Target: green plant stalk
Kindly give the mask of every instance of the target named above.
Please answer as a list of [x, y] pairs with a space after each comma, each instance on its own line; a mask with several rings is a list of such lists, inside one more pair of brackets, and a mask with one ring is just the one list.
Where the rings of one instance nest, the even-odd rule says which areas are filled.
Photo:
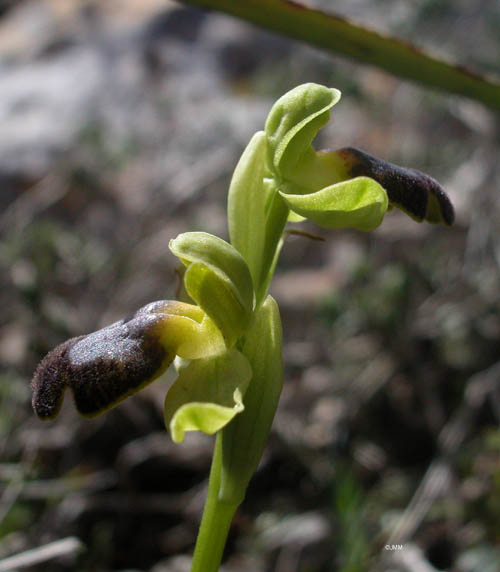
[[[276, 303], [269, 298], [262, 308], [261, 317], [264, 312], [264, 318], [257, 317], [255, 327], [257, 332], [250, 341], [247, 336], [241, 341], [243, 353], [247, 356], [252, 366], [254, 378], [252, 384], [245, 395], [245, 410], [233, 422], [217, 433], [216, 441], [209, 480], [209, 487], [201, 524], [195, 548], [191, 572], [216, 572], [222, 557], [226, 540], [234, 513], [244, 499], [248, 484], [258, 465], [263, 452], [275, 413], [281, 391], [283, 375], [281, 355], [282, 334], [280, 321]], [[263, 348], [262, 342], [265, 338], [263, 330], [270, 326], [267, 318], [271, 315], [275, 316], [273, 335]], [[274, 358], [270, 361], [265, 357], [266, 351]], [[276, 258], [279, 253], [278, 245], [276, 245]], [[242, 448], [240, 443], [246, 443], [246, 447]], [[269, 375], [274, 382], [269, 384]]]
[[397, 76], [454, 94], [461, 95], [481, 102], [494, 109], [500, 109], [500, 84], [498, 80], [480, 75], [461, 66], [441, 59], [419, 48], [407, 41], [391, 37], [353, 23], [342, 17], [311, 8], [289, 0], [185, 0], [185, 2], [207, 8], [221, 11], [274, 31], [335, 53], [339, 53], [363, 63], [381, 68]]
[[191, 572], [217, 572], [222, 558], [227, 537], [233, 517], [240, 503], [235, 503], [219, 500], [219, 494], [221, 478], [222, 460], [222, 454], [221, 433], [219, 432], [216, 438], [209, 480], [208, 492], [193, 557]]

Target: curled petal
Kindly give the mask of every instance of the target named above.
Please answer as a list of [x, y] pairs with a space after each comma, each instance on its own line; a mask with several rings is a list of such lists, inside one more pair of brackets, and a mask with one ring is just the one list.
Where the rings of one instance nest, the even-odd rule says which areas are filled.
[[268, 139], [268, 155], [269, 165], [280, 178], [287, 178], [294, 171], [304, 154], [310, 150], [312, 140], [320, 129], [327, 123], [330, 117], [329, 109], [338, 102], [341, 95], [338, 90], [313, 83], [308, 83], [296, 87], [285, 94], [274, 104], [268, 116], [265, 127], [265, 132]]
[[191, 359], [219, 352], [224, 348], [222, 337], [208, 317], [197, 307], [179, 302], [161, 301], [147, 305], [128, 317], [93, 333], [71, 339], [58, 346], [47, 355], [38, 366], [31, 383], [33, 408], [40, 419], [51, 419], [57, 415], [62, 405], [65, 389], [69, 387], [72, 392], [77, 410], [84, 416], [94, 416], [114, 406], [127, 397], [135, 393], [161, 375], [173, 360], [176, 354]]

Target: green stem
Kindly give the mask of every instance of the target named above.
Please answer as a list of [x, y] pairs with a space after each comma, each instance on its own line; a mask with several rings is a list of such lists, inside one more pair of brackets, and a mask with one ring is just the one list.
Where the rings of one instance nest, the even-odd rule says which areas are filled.
[[404, 40], [393, 38], [353, 23], [342, 17], [311, 8], [291, 0], [184, 0], [208, 9], [219, 10], [282, 34], [304, 41], [311, 45], [320, 47], [334, 53], [339, 53], [363, 63], [376, 66], [400, 77], [412, 80], [451, 93], [459, 94], [479, 101], [495, 109], [500, 109], [500, 84], [497, 79], [479, 75], [459, 65], [445, 61], [427, 52]]
[[222, 558], [227, 537], [234, 514], [238, 507], [238, 503], [222, 502], [218, 498], [220, 486], [222, 460], [221, 433], [218, 432], [216, 439], [209, 481], [209, 488], [193, 557], [191, 572], [217, 572]]
[[[244, 497], [249, 478], [248, 463], [242, 462], [238, 468], [243, 471], [243, 477], [236, 471], [233, 477], [230, 493], [221, 500], [222, 449], [223, 431], [219, 431], [216, 438], [209, 480], [207, 497], [193, 557], [191, 572], [217, 572], [222, 558], [227, 537], [234, 514]], [[266, 246], [263, 267], [263, 278], [257, 294], [257, 307], [263, 303], [281, 248], [283, 231], [288, 217], [289, 209], [279, 194], [275, 193], [267, 215], [265, 240]], [[268, 420], [268, 427], [264, 421], [264, 429], [260, 428], [267, 438], [281, 388], [280, 383], [277, 395], [264, 406], [259, 402], [258, 407], [246, 407], [245, 413], [248, 417], [250, 408], [261, 413], [271, 406], [272, 411]], [[257, 401], [266, 393], [265, 388], [259, 386], [254, 379], [254, 392], [257, 386]], [[263, 451], [259, 451], [251, 471], [254, 472]], [[281, 341], [279, 341], [279, 361], [281, 365]], [[253, 367], [254, 377], [259, 378], [256, 374], [258, 368]], [[282, 380], [282, 370], [275, 378]], [[255, 439], [257, 435], [250, 435], [250, 439]], [[263, 450], [265, 440], [260, 444]], [[246, 442], [239, 438], [237, 442]], [[252, 391], [246, 395], [247, 400]], [[244, 430], [247, 423], [243, 423]], [[233, 427], [239, 427], [238, 423]]]

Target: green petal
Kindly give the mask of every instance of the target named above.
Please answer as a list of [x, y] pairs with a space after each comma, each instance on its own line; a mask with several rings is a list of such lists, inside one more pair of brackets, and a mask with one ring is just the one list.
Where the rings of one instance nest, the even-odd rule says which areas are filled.
[[388, 199], [385, 191], [379, 183], [367, 177], [357, 177], [357, 178], [335, 184], [310, 194], [300, 195], [285, 192], [289, 187], [284, 186], [284, 191], [279, 192], [291, 209], [295, 212], [326, 228], [343, 228], [348, 227], [366, 231], [372, 230], [379, 226], [388, 208]]
[[341, 95], [338, 90], [312, 83], [308, 83], [297, 87], [284, 95], [273, 105], [266, 122], [265, 131], [268, 138], [268, 156], [270, 165], [280, 178], [288, 178], [293, 172], [305, 152], [309, 150], [312, 141], [319, 129], [328, 122], [330, 115], [329, 109], [339, 101]]
[[248, 327], [251, 317], [251, 311], [243, 306], [233, 285], [225, 274], [218, 272], [211, 267], [198, 262], [190, 264], [185, 273], [184, 281], [187, 292], [212, 318], [224, 337], [226, 347], [230, 348]]
[[178, 378], [168, 392], [165, 401], [164, 417], [165, 423], [169, 430], [173, 441], [178, 443], [183, 441], [186, 431], [198, 430], [208, 434], [213, 434], [223, 427], [244, 409], [242, 398], [247, 388], [252, 372], [249, 362], [242, 353], [234, 349], [219, 356], [193, 361], [188, 365], [180, 369]]
[[249, 269], [241, 254], [232, 246], [223, 240], [210, 234], [202, 232], [188, 232], [180, 235], [169, 243], [170, 249], [188, 268], [184, 276], [184, 281], [187, 292], [217, 325], [221, 330], [229, 348], [246, 328], [251, 318], [254, 300], [253, 284]]

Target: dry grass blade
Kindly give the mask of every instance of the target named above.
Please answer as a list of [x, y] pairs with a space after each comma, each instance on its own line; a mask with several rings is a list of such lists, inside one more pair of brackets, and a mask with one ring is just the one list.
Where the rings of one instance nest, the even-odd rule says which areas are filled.
[[30, 567], [39, 564], [64, 556], [75, 556], [84, 549], [84, 545], [75, 537], [70, 537], [47, 544], [38, 548], [32, 549], [11, 557], [0, 560], [0, 572], [6, 572], [18, 570]]

